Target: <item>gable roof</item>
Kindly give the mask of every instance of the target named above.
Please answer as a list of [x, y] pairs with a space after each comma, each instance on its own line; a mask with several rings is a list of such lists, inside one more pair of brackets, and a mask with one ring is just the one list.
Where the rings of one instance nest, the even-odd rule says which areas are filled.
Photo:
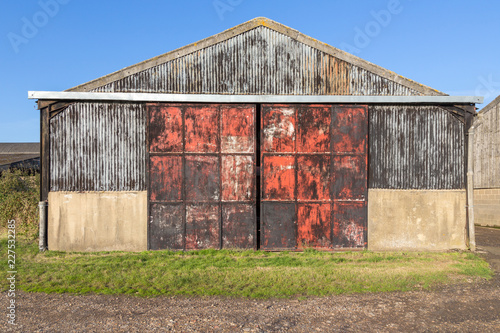
[[298, 31], [266, 18], [259, 17], [215, 35], [164, 54], [139, 63], [67, 90], [68, 91], [127, 92], [219, 94], [273, 94], [304, 95], [447, 95], [441, 92], [416, 82], [303, 34]]

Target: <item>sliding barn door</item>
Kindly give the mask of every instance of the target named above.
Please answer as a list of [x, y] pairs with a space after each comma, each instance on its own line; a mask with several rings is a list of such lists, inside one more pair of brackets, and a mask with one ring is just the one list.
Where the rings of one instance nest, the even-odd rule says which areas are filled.
[[313, 248], [357, 248], [366, 246], [367, 156], [367, 108], [362, 106], [300, 105], [262, 105], [261, 121], [261, 248], [269, 250]]
[[148, 104], [149, 122], [148, 134], [149, 138], [149, 245], [151, 249], [188, 249], [256, 248], [255, 177], [255, 105], [181, 104]]

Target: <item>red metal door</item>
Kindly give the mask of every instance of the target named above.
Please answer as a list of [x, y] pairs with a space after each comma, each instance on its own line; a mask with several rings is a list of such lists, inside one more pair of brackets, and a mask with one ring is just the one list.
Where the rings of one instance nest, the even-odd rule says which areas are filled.
[[367, 108], [362, 106], [300, 105], [262, 105], [261, 158], [262, 163], [261, 190], [261, 245], [263, 249], [273, 250], [311, 247], [318, 248], [335, 248], [366, 247], [367, 151]]
[[255, 106], [249, 105], [148, 104], [149, 124], [149, 248], [156, 249], [252, 248], [256, 247], [255, 191]]

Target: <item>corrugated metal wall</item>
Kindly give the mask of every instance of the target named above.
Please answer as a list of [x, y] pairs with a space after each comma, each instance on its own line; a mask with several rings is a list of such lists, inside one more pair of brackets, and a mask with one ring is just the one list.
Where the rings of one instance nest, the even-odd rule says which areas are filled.
[[144, 105], [129, 103], [93, 103], [74, 103], [50, 120], [50, 191], [146, 191], [146, 114]]
[[464, 124], [448, 111], [438, 107], [430, 106], [411, 106], [396, 105], [392, 106], [369, 106], [369, 188], [406, 189], [465, 189], [464, 174]]
[[276, 31], [261, 26], [196, 52], [186, 55], [115, 81], [93, 90], [100, 92], [146, 92], [169, 93], [247, 94], [332, 95], [420, 95], [420, 93], [402, 85], [386, 79], [313, 48]]
[[474, 188], [500, 188], [500, 100], [499, 100], [485, 112], [481, 112], [474, 124]]

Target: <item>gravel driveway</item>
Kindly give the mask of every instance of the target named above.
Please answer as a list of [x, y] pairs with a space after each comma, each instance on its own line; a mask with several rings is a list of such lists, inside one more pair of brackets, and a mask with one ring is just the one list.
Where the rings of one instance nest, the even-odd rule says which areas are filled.
[[[433, 291], [399, 292], [356, 295], [345, 295], [299, 300], [250, 300], [244, 299], [161, 297], [147, 299], [134, 297], [98, 295], [78, 296], [36, 293], [18, 293], [16, 300], [18, 319], [16, 328], [6, 323], [5, 316], [0, 325], [0, 331], [5, 332], [316, 332], [394, 332], [405, 331], [428, 332], [500, 332], [500, 279], [497, 274], [491, 281], [474, 284], [464, 284], [457, 286], [449, 286]], [[500, 229], [476, 228], [478, 249], [496, 270], [500, 272]], [[2, 309], [6, 309], [8, 296], [4, 293], [2, 297]]]

